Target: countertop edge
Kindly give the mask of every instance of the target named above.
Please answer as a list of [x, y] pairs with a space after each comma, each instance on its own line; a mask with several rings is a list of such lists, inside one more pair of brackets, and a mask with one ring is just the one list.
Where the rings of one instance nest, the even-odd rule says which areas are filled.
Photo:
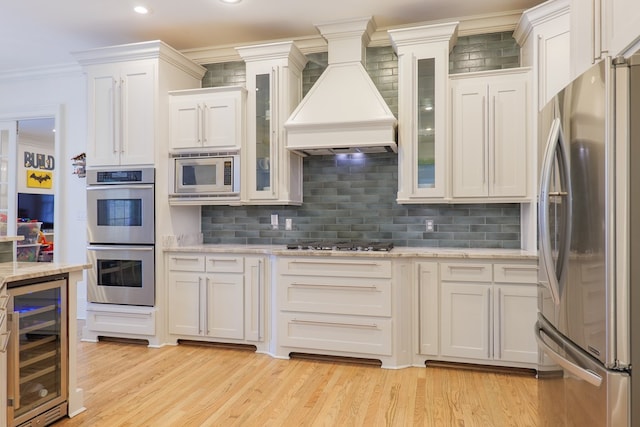
[[0, 264], [0, 284], [16, 281], [48, 276], [67, 273], [88, 269], [92, 268], [91, 264], [71, 264], [49, 263], [25, 262], [6, 262]]
[[390, 252], [346, 251], [290, 250], [282, 245], [250, 245], [244, 246], [228, 245], [204, 244], [189, 246], [175, 246], [162, 248], [163, 252], [194, 253], [212, 253], [273, 255], [282, 256], [336, 257], [349, 257], [353, 256], [375, 258], [432, 258], [475, 259], [494, 259], [537, 260], [538, 256], [537, 252], [517, 249], [453, 248], [429, 248], [395, 247]]

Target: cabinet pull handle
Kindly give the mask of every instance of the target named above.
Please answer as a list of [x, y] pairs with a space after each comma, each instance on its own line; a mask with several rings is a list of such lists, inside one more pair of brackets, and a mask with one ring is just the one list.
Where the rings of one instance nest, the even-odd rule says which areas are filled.
[[209, 292], [209, 278], [208, 276], [205, 280], [205, 311], [204, 315], [205, 323], [206, 335], [210, 335], [210, 328], [208, 314], [209, 314], [209, 310], [208, 306], [209, 302], [208, 296]]
[[[494, 185], [496, 182], [495, 151], [496, 153], [495, 146], [495, 142], [492, 144], [492, 154], [493, 162], [492, 175], [492, 179]], [[492, 99], [493, 103], [492, 102], [492, 107], [493, 111], [492, 114], [494, 122], [495, 122], [496, 118], [496, 97], [495, 95]], [[493, 126], [494, 140], [495, 140], [496, 126], [495, 125]]]
[[463, 266], [453, 265], [449, 265], [448, 267], [449, 271], [452, 271], [456, 269], [461, 270], [483, 270], [487, 267], [485, 266]]
[[235, 258], [206, 258], [211, 262], [230, 262], [237, 263], [239, 259]]
[[263, 338], [262, 333], [262, 274], [262, 261], [260, 258], [258, 261], [258, 279], [257, 277], [258, 285], [258, 305], [257, 309], [258, 317], [258, 339], [260, 342]]
[[482, 168], [483, 184], [487, 182], [486, 171], [486, 150], [488, 149], [487, 144], [488, 139], [487, 130], [487, 123], [486, 102], [486, 98], [484, 95], [482, 98], [482, 123], [483, 128], [482, 132], [483, 138], [483, 147]]
[[507, 270], [517, 270], [522, 271], [537, 270], [537, 266], [503, 266], [502, 269], [506, 271]]
[[292, 318], [291, 323], [320, 326], [330, 326], [347, 327], [369, 329], [378, 329], [378, 325], [374, 323], [372, 324], [360, 324], [341, 322], [330, 322], [314, 321], [293, 319]]
[[[201, 336], [203, 331], [202, 326], [202, 303], [201, 303], [199, 304], [198, 305], [198, 332]], [[198, 277], [198, 284], [199, 298], [202, 294], [202, 277]]]
[[[502, 326], [502, 311], [503, 313], [502, 306], [503, 308], [502, 299], [502, 290], [498, 287], [498, 322], [500, 326], [496, 329], [495, 324], [493, 328], [494, 334], [494, 338], [497, 342], [494, 352], [497, 353], [497, 358], [501, 360], [502, 358], [502, 350], [501, 346], [502, 338], [502, 332], [504, 328]], [[500, 331], [496, 334], [496, 330]]]
[[319, 284], [299, 283], [295, 282], [290, 285], [298, 287], [316, 288], [329, 289], [347, 289], [364, 290], [368, 290], [372, 291], [378, 288], [374, 285], [367, 286], [351, 285], [339, 285], [323, 284]]
[[117, 126], [117, 120], [118, 110], [116, 106], [120, 96], [120, 92], [118, 82], [118, 80], [114, 79], [112, 80], [111, 101], [111, 115], [112, 113], [111, 122], [111, 128], [112, 133], [111, 137], [112, 141], [112, 149], [113, 153], [117, 153], [117, 149], [116, 145], [118, 137], [117, 134], [118, 133]]
[[[350, 265], [357, 266], [355, 265], [366, 266], [379, 266], [379, 263], [373, 262], [341, 262], [340, 265]], [[312, 264], [316, 265], [317, 264], [311, 261], [293, 261], [289, 264], [293, 265], [296, 264]], [[318, 264], [325, 267], [329, 263], [321, 262], [320, 263], [316, 263]]]
[[175, 257], [175, 256], [171, 258], [175, 261], [199, 261], [199, 258], [195, 257]]
[[207, 135], [208, 111], [208, 107], [206, 103], [204, 103], [203, 106], [202, 116], [201, 131], [202, 132], [201, 137], [203, 143], [207, 143], [208, 141]]
[[200, 144], [202, 141], [202, 133], [201, 128], [202, 130], [202, 123], [201, 125], [202, 119], [202, 114], [203, 114], [201, 105], [199, 103], [197, 106], [196, 122], [195, 127], [196, 125], [196, 132], [197, 142]]
[[126, 144], [124, 130], [126, 127], [126, 122], [125, 124], [127, 114], [126, 107], [127, 103], [123, 101], [124, 94], [126, 94], [125, 85], [126, 87], [126, 82], [124, 78], [121, 78], [119, 92], [120, 90], [120, 106], [119, 113], [120, 117], [119, 136], [119, 150], [122, 154], [125, 150], [124, 148]]
[[0, 336], [3, 336], [4, 338], [4, 342], [1, 349], [0, 348], [0, 353], [6, 353], [11, 333], [11, 331], [7, 331], [7, 332], [0, 334]]

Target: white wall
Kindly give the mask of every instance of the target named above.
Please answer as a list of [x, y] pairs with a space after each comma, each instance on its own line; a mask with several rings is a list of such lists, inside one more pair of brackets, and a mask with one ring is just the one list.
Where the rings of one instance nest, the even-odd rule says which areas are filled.
[[[30, 117], [37, 111], [59, 111], [59, 121], [56, 125], [56, 192], [56, 241], [55, 261], [62, 263], [86, 263], [86, 212], [85, 179], [73, 174], [71, 158], [86, 150], [87, 128], [86, 99], [86, 87], [85, 78], [79, 66], [68, 68], [25, 73], [21, 75], [0, 75], [0, 118], [4, 120], [18, 119]], [[86, 303], [86, 282], [82, 282], [78, 290], [78, 318], [84, 318]]]

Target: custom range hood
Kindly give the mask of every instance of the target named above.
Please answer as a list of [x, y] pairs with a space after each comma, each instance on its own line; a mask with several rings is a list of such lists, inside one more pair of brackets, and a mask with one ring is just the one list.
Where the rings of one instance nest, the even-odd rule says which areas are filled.
[[288, 149], [303, 155], [318, 155], [348, 153], [397, 152], [396, 131], [397, 121], [366, 71], [363, 64], [367, 46], [375, 28], [371, 17], [315, 25], [328, 43], [328, 66], [285, 123], [286, 145]]

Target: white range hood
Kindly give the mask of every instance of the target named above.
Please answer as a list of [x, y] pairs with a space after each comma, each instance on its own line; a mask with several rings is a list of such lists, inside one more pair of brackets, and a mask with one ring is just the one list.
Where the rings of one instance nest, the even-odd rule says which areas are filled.
[[343, 153], [397, 152], [396, 133], [396, 119], [363, 66], [366, 48], [375, 29], [372, 19], [369, 17], [315, 25], [328, 43], [328, 66], [285, 123], [286, 148], [304, 155], [319, 155]]

